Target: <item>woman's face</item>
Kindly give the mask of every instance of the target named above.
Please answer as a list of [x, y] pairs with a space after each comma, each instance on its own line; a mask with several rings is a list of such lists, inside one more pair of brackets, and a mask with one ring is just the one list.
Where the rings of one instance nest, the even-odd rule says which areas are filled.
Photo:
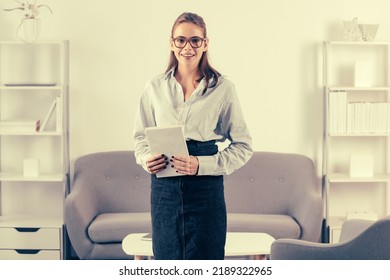
[[196, 25], [192, 23], [181, 23], [174, 28], [173, 38], [170, 42], [171, 49], [174, 53], [179, 65], [187, 67], [198, 67], [201, 58], [203, 54], [207, 49], [208, 44], [208, 40], [204, 36], [202, 29]]

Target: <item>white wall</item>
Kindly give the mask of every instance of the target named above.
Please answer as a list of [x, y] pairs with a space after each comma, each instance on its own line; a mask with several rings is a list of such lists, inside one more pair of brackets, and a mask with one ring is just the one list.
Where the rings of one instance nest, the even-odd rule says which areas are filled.
[[[294, 0], [212, 0], [140, 0], [136, 1], [122, 0], [103, 1], [97, 0], [43, 0], [38, 2], [50, 5], [53, 11], [53, 16], [45, 9], [41, 10], [42, 27], [41, 39], [69, 39], [71, 43], [71, 85], [70, 130], [71, 160], [91, 152], [109, 150], [133, 149], [132, 130], [136, 105], [147, 80], [165, 70], [169, 53], [168, 43], [171, 26], [178, 15], [187, 10], [202, 15], [208, 26], [211, 61], [216, 68], [228, 76], [235, 84], [253, 137], [255, 150], [301, 153], [313, 158], [320, 168], [322, 148], [322, 61], [321, 44], [323, 40], [341, 40], [342, 21], [358, 17], [360, 23], [381, 23], [376, 40], [389, 40], [390, 23], [388, 19], [389, 0]], [[21, 14], [17, 12], [0, 12], [0, 40], [16, 39], [15, 32]], [[0, 4], [0, 9], [14, 6], [14, 0], [3, 0]]]

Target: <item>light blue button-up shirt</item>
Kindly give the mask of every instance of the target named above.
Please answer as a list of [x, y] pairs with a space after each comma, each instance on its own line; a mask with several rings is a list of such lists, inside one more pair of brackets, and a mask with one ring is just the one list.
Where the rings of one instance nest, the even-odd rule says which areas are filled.
[[184, 127], [184, 133], [186, 140], [207, 141], [214, 140], [224, 142], [227, 138], [230, 142], [228, 146], [213, 156], [197, 156], [199, 163], [198, 175], [225, 175], [230, 174], [242, 166], [249, 160], [253, 153], [251, 145], [252, 140], [243, 116], [233, 83], [223, 76], [219, 78], [216, 86], [208, 89], [203, 95], [205, 84], [203, 79], [190, 97], [185, 102], [182, 88], [175, 78], [173, 70], [165, 74], [161, 74], [148, 82], [141, 97], [134, 127], [135, 155], [138, 164], [142, 165], [146, 171], [146, 161], [151, 155], [144, 131], [146, 127], [181, 125]]

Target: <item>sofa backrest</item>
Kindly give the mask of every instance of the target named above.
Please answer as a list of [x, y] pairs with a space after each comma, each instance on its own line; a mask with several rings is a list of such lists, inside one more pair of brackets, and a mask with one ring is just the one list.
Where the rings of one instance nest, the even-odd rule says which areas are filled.
[[294, 203], [299, 203], [300, 197], [303, 197], [304, 192], [320, 192], [320, 188], [317, 182], [315, 167], [312, 160], [306, 156], [294, 154], [266, 152], [255, 152], [247, 164], [232, 174], [225, 177], [225, 193], [227, 208], [228, 212], [241, 213], [274, 214], [291, 214], [290, 210]]
[[[300, 155], [266, 152], [255, 152], [249, 162], [231, 175], [225, 176], [225, 195], [228, 212], [243, 213], [282, 214], [289, 214], [289, 210], [293, 203], [300, 203], [300, 198], [304, 192], [316, 192], [320, 190], [316, 181], [315, 169], [312, 160], [305, 156]], [[141, 212], [150, 211], [150, 175], [140, 166], [136, 163], [133, 151], [112, 151], [91, 154], [80, 157], [75, 161], [74, 180], [82, 180], [83, 188], [89, 188], [91, 192], [95, 192], [99, 199], [102, 212]]]
[[109, 212], [113, 213], [122, 212], [150, 212], [150, 175], [140, 166], [135, 163], [134, 151], [111, 151], [89, 154], [81, 157], [76, 160], [74, 168], [74, 182], [83, 180], [81, 182], [83, 188], [89, 188], [91, 192], [95, 192], [98, 197], [101, 212]]

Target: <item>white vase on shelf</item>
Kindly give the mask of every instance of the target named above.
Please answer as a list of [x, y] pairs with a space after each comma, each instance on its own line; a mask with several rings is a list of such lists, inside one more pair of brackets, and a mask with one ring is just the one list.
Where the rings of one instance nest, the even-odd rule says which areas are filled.
[[17, 29], [17, 36], [22, 40], [27, 43], [31, 43], [35, 41], [38, 38], [40, 30], [40, 20], [35, 18], [26, 18], [22, 19]]
[[353, 20], [351, 21], [343, 21], [344, 27], [343, 32], [343, 36], [346, 41], [356, 41], [360, 40], [359, 36], [360, 34], [358, 26], [358, 18], [353, 18]]

